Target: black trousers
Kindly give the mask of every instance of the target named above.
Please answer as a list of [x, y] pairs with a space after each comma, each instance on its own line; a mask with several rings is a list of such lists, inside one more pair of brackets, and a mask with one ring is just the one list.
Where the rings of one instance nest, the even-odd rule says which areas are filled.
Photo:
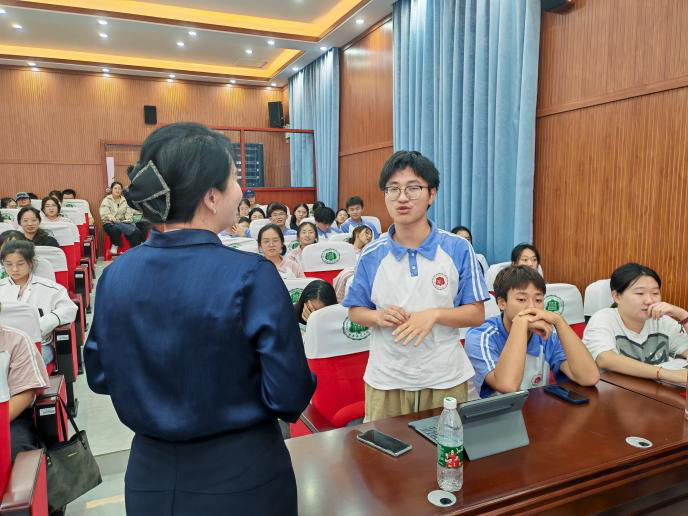
[[250, 428], [189, 442], [168, 442], [136, 434], [133, 441], [125, 479], [125, 501], [128, 516], [170, 515], [181, 516], [272, 515], [289, 516], [298, 514], [296, 484], [290, 457], [283, 440], [277, 421], [273, 420]]
[[134, 224], [130, 224], [131, 228], [123, 232], [122, 226], [118, 224], [108, 223], [103, 224], [103, 229], [108, 235], [112, 244], [113, 245], [120, 246], [122, 234], [126, 237], [132, 247], [139, 245], [141, 242], [141, 235], [138, 229]]
[[19, 452], [33, 450], [38, 448], [36, 437], [36, 431], [33, 424], [32, 415], [32, 409], [27, 409], [18, 416], [15, 420], [10, 423], [11, 457], [13, 463], [16, 457]]

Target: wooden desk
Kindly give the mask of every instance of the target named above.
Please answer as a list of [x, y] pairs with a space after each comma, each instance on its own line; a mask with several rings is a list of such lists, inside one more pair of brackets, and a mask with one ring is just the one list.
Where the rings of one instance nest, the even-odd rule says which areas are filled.
[[[443, 509], [432, 506], [427, 500], [427, 493], [437, 488], [434, 445], [407, 426], [409, 421], [437, 414], [439, 409], [293, 439], [287, 441], [297, 478], [300, 515], [403, 515], [511, 513], [528, 511], [573, 514], [590, 514], [666, 489], [686, 480], [688, 473], [688, 427], [681, 412], [670, 406], [606, 382], [600, 382], [597, 388], [569, 387], [591, 398], [587, 405], [573, 406], [546, 394], [540, 389], [531, 390], [523, 411], [530, 440], [529, 446], [467, 463], [464, 469], [464, 484], [455, 506]], [[393, 458], [357, 442], [355, 434], [373, 427], [411, 444], [414, 449], [399, 458]], [[648, 450], [631, 447], [624, 440], [630, 435], [646, 437], [655, 444]]]
[[634, 377], [609, 371], [606, 371], [601, 374], [601, 379], [604, 381], [669, 405], [685, 411], [686, 405], [686, 399], [680, 395], [685, 392], [685, 388], [663, 383], [648, 379]]

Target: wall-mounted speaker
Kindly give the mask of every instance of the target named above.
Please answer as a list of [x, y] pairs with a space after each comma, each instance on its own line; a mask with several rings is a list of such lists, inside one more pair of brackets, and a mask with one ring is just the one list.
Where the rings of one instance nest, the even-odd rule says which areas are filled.
[[542, 7], [543, 11], [548, 12], [562, 13], [566, 12], [572, 8], [575, 4], [575, 0], [542, 0]]
[[145, 124], [149, 125], [153, 125], [157, 124], [157, 109], [155, 105], [144, 105], [144, 118]]
[[276, 128], [280, 128], [284, 126], [284, 119], [282, 103], [278, 101], [273, 102], [268, 102], [269, 119], [270, 127]]

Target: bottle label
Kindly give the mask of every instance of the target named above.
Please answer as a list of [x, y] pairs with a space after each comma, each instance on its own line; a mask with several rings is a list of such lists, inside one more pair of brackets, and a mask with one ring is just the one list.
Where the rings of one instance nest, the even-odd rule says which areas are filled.
[[456, 447], [449, 447], [438, 444], [437, 448], [438, 458], [438, 464], [442, 467], [450, 469], [458, 468], [463, 466], [463, 445]]

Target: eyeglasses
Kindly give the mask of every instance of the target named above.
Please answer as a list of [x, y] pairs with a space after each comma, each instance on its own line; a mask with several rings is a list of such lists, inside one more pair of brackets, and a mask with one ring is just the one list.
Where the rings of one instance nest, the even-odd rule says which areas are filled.
[[426, 186], [414, 185], [410, 185], [403, 188], [396, 186], [385, 187], [384, 190], [385, 195], [388, 199], [393, 201], [398, 199], [403, 191], [409, 200], [415, 200], [419, 198], [423, 189], [429, 189], [430, 187]]

